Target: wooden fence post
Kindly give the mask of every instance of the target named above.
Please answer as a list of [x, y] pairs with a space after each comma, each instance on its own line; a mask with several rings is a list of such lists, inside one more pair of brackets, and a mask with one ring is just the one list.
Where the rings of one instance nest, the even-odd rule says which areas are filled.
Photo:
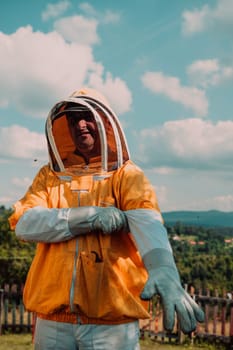
[[230, 310], [230, 335], [229, 333], [230, 337], [230, 344], [233, 345], [233, 304], [231, 301]]
[[[227, 311], [226, 313], [227, 307], [227, 303], [225, 303], [222, 305], [221, 316], [221, 335], [224, 336], [226, 335], [226, 321]], [[226, 292], [224, 289], [223, 294], [223, 298], [226, 299], [227, 297]]]
[[3, 296], [4, 290], [2, 289], [0, 289], [0, 335], [2, 335], [2, 319], [3, 303]]
[[[205, 304], [205, 331], [208, 335], [209, 331], [209, 306], [208, 302], [206, 303]], [[210, 292], [211, 291], [207, 290], [207, 297], [210, 297]]]
[[9, 292], [10, 288], [9, 284], [5, 284], [4, 287], [4, 300], [3, 304], [4, 310], [4, 328], [8, 329], [8, 319], [9, 303]]
[[[217, 331], [217, 324], [218, 308], [218, 303], [217, 298], [215, 302], [214, 301], [213, 312], [213, 334], [216, 335]], [[215, 290], [215, 297], [218, 298], [219, 296], [219, 294], [217, 290]]]

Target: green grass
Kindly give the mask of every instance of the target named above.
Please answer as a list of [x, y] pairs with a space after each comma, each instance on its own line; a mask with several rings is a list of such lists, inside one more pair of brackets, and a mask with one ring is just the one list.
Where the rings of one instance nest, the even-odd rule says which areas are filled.
[[155, 342], [149, 339], [140, 340], [141, 350], [186, 350], [222, 350], [224, 349], [220, 346], [221, 347], [216, 347], [212, 345], [205, 343], [199, 345], [199, 344], [194, 345], [196, 344], [185, 343], [181, 345], [175, 343], [171, 344], [167, 343]]
[[[32, 337], [30, 334], [8, 334], [0, 336], [0, 350], [33, 350]], [[183, 349], [190, 350], [215, 350], [220, 349], [214, 347], [210, 345], [197, 346], [193, 345], [176, 345], [164, 344], [156, 343], [148, 339], [141, 341], [141, 350], [185, 350]]]
[[0, 350], [33, 350], [32, 337], [30, 334], [9, 334], [5, 335], [0, 336]]

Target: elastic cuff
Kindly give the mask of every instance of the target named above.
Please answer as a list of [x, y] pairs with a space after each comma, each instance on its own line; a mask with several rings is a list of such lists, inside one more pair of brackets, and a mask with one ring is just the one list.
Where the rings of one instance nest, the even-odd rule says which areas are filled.
[[88, 222], [89, 216], [88, 218], [88, 213], [86, 208], [82, 207], [83, 208], [72, 208], [69, 210], [68, 219], [68, 224], [69, 230], [72, 236], [75, 236], [84, 234], [89, 233], [93, 231], [93, 226], [92, 222]]
[[145, 265], [148, 270], [158, 268], [162, 266], [166, 266], [169, 267], [177, 269], [176, 268], [174, 258], [170, 251], [166, 250], [167, 249], [156, 248], [147, 253], [143, 256], [143, 261]]

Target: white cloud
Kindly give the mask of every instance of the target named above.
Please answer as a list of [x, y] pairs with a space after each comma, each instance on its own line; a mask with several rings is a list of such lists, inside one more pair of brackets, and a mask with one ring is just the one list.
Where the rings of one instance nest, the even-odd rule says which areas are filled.
[[174, 169], [170, 167], [158, 167], [154, 168], [152, 171], [151, 169], [151, 174], [167, 175], [168, 175], [174, 172]]
[[118, 23], [120, 19], [120, 17], [119, 13], [107, 9], [103, 11], [98, 11], [90, 4], [86, 2], [79, 4], [79, 8], [85, 13], [85, 15], [98, 19], [99, 23], [107, 24], [112, 23]]
[[95, 44], [99, 42], [99, 38], [97, 34], [97, 28], [98, 22], [94, 19], [87, 19], [81, 16], [74, 16], [70, 17], [66, 17], [55, 21], [54, 26], [55, 30], [62, 35], [63, 38], [68, 41], [71, 42], [83, 45], [91, 45]]
[[[31, 26], [19, 28], [16, 32], [10, 35], [0, 33], [0, 55], [1, 59], [0, 72], [0, 104], [4, 102], [4, 105], [14, 106], [16, 110], [33, 117], [46, 117], [49, 110], [56, 101], [67, 96], [84, 85], [89, 85], [93, 88], [103, 87], [114, 86], [119, 89], [115, 95], [112, 92], [110, 103], [117, 107], [115, 110], [118, 114], [129, 110], [131, 101], [129, 97], [131, 94], [125, 82], [118, 77], [112, 78], [111, 73], [105, 72], [102, 64], [96, 62], [93, 56], [92, 48], [88, 45], [73, 43], [67, 43], [61, 35], [55, 32], [46, 33], [40, 32], [34, 32]], [[123, 101], [118, 108], [118, 100]], [[98, 81], [97, 85], [93, 84]]]
[[221, 66], [218, 60], [219, 59], [208, 59], [206, 60], [198, 60], [194, 62], [187, 68], [187, 72], [191, 81], [193, 84], [201, 86], [205, 88], [209, 86], [210, 85], [217, 85], [225, 81], [233, 78], [233, 68], [229, 66]]
[[201, 32], [204, 30], [208, 16], [209, 12], [209, 7], [205, 4], [200, 11], [196, 9], [192, 11], [184, 11], [182, 15], [183, 19], [183, 21], [182, 30], [185, 35], [189, 35], [197, 32]]
[[87, 15], [89, 16], [96, 17], [98, 16], [98, 13], [92, 5], [86, 2], [84, 2], [79, 4], [79, 8]]
[[8, 105], [8, 99], [4, 98], [5, 97], [0, 96], [0, 108], [6, 108]]
[[132, 95], [127, 86], [126, 83], [119, 78], [113, 78], [111, 74], [109, 73], [106, 74], [106, 80], [104, 81], [102, 80], [100, 74], [92, 73], [89, 78], [90, 84], [92, 86], [97, 90], [103, 93], [110, 102], [112, 108], [116, 112], [120, 114], [129, 111], [131, 106], [132, 100]]
[[101, 22], [105, 24], [114, 23], [118, 23], [120, 19], [120, 15], [117, 13], [110, 10], [106, 10], [102, 19], [102, 20], [100, 19]]
[[155, 93], [159, 93], [165, 95], [173, 101], [177, 102], [188, 108], [192, 109], [198, 116], [205, 116], [208, 111], [208, 102], [204, 91], [193, 87], [186, 86], [182, 86], [179, 79], [176, 77], [171, 76], [167, 76], [160, 72], [148, 72], [143, 75], [142, 80], [144, 86], [150, 90]]
[[[8, 159], [2, 158], [4, 159], [0, 158], [0, 164], [9, 164], [10, 162], [10, 160]], [[1, 157], [1, 156], [0, 155], [0, 157]]]
[[16, 158], [29, 159], [37, 157], [45, 160], [47, 159], [47, 148], [45, 136], [36, 132], [29, 131], [28, 129], [17, 125], [13, 125], [9, 127], [4, 127], [0, 128], [0, 156], [5, 157], [11, 157]]
[[204, 121], [200, 119], [186, 119], [188, 120], [169, 121], [159, 128], [153, 129], [143, 129], [138, 137], [141, 144], [140, 155], [141, 161], [148, 166], [153, 167], [163, 167], [207, 169], [229, 170], [232, 171], [233, 165], [232, 161], [233, 157], [233, 121], [220, 121], [215, 124], [210, 121]]
[[155, 191], [156, 195], [159, 200], [159, 204], [160, 206], [167, 201], [168, 197], [168, 191], [166, 187], [167, 186], [160, 185], [162, 186], [153, 186], [155, 187]]
[[11, 205], [14, 200], [15, 202], [15, 198], [18, 198], [13, 196], [15, 195], [8, 195], [6, 196], [0, 196], [0, 205], [9, 205], [9, 204]]
[[207, 60], [198, 60], [194, 62], [188, 67], [188, 71], [189, 73], [194, 75], [195, 74], [198, 72], [202, 72], [204, 74], [211, 74], [219, 71], [219, 63], [217, 59], [209, 59]]
[[230, 194], [228, 195], [217, 196], [212, 199], [211, 200], [211, 201], [216, 209], [226, 211], [233, 211], [233, 195]]
[[191, 35], [211, 28], [215, 28], [218, 30], [221, 28], [228, 28], [228, 27], [232, 29], [233, 23], [233, 4], [232, 0], [218, 0], [215, 6], [211, 7], [206, 5], [199, 9], [195, 9], [191, 11], [187, 10], [183, 12], [182, 17], [183, 17], [182, 30], [184, 35]]
[[203, 199], [199, 201], [195, 201], [191, 204], [190, 209], [191, 210], [207, 210], [212, 209], [229, 212], [229, 211], [233, 211], [233, 195], [229, 194], [225, 195], [221, 195], [204, 199]]
[[228, 26], [232, 27], [233, 13], [233, 4], [232, 0], [218, 0], [216, 5], [210, 12], [209, 16], [213, 18], [217, 23], [217, 24], [220, 23], [224, 25], [230, 25]]
[[52, 18], [55, 18], [63, 14], [70, 6], [71, 5], [69, 1], [65, 0], [59, 2], [58, 3], [52, 4], [51, 3], [47, 4], [46, 8], [42, 13], [42, 20], [45, 21], [46, 21]]
[[28, 177], [18, 178], [20, 177], [15, 177], [13, 178], [12, 179], [12, 184], [16, 186], [17, 187], [21, 187], [25, 189], [27, 187], [29, 187], [30, 183], [31, 185], [32, 179]]

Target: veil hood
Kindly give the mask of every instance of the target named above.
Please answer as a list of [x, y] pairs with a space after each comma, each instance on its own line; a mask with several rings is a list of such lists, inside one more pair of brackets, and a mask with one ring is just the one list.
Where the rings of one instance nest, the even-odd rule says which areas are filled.
[[[130, 157], [126, 139], [118, 118], [110, 107], [106, 98], [97, 91], [89, 88], [84, 88], [73, 93], [67, 98], [55, 104], [48, 116], [45, 128], [49, 154], [50, 163], [51, 169], [57, 172], [68, 173], [76, 175], [94, 174], [99, 175], [115, 170], [122, 166]], [[81, 154], [75, 156], [75, 151], [76, 147], [72, 139], [68, 125], [67, 118], [77, 116], [82, 113], [88, 113], [94, 119], [100, 142], [100, 149], [98, 154], [87, 164]]]

